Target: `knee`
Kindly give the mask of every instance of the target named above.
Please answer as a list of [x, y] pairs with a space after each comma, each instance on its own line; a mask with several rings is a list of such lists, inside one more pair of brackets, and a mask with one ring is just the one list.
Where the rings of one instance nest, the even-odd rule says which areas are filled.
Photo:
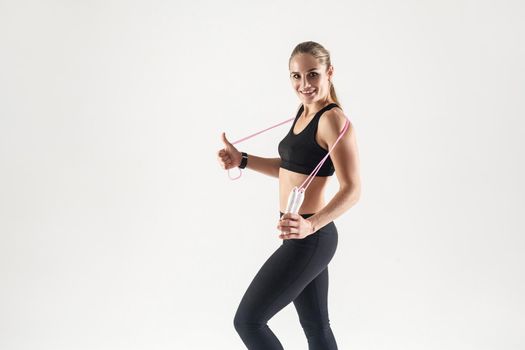
[[245, 324], [245, 322], [240, 316], [238, 310], [233, 319], [233, 325], [235, 329], [239, 334], [241, 330], [242, 330]]
[[321, 336], [328, 333], [329, 334], [332, 332], [331, 329], [329, 322], [322, 322], [320, 323], [306, 323], [302, 324], [302, 327], [307, 337], [317, 337], [321, 335]]
[[238, 334], [242, 335], [244, 333], [260, 329], [265, 326], [265, 323], [251, 316], [252, 315], [242, 313], [238, 310], [235, 315], [233, 319], [233, 323], [234, 327]]

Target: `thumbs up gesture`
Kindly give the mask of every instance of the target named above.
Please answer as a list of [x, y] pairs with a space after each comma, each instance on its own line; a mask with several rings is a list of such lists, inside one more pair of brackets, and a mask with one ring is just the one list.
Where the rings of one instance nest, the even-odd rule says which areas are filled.
[[223, 169], [227, 170], [239, 166], [241, 162], [242, 158], [241, 152], [236, 149], [227, 139], [224, 132], [222, 132], [221, 136], [224, 147], [223, 149], [219, 150], [217, 154], [217, 158], [219, 162]]

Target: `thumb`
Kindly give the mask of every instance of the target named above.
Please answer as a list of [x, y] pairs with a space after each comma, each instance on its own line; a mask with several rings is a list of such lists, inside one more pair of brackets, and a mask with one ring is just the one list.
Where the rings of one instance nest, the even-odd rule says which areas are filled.
[[232, 147], [232, 145], [227, 139], [225, 135], [225, 131], [224, 133], [223, 131], [221, 135], [222, 141], [226, 147]]

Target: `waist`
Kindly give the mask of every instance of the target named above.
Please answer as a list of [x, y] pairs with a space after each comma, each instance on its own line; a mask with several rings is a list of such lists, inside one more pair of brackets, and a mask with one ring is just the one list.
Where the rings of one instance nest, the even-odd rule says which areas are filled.
[[[307, 218], [315, 214], [316, 213], [304, 213], [302, 214], [298, 214], [301, 215], [303, 218]], [[283, 212], [279, 211], [280, 215], [281, 218], [284, 214]]]
[[[316, 237], [330, 235], [335, 234], [336, 236], [338, 232], [334, 221], [330, 221], [330, 222], [316, 231], [317, 235], [314, 236]], [[306, 219], [307, 218], [315, 214], [316, 213], [304, 213], [299, 215]], [[284, 214], [283, 212], [279, 211], [280, 215], [281, 218]]]

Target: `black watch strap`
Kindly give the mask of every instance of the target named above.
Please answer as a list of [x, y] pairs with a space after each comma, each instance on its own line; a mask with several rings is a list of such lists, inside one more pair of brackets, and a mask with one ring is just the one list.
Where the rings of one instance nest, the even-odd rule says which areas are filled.
[[241, 169], [244, 169], [246, 167], [247, 163], [248, 156], [246, 152], [241, 152], [242, 156], [241, 162], [239, 166], [237, 166]]

